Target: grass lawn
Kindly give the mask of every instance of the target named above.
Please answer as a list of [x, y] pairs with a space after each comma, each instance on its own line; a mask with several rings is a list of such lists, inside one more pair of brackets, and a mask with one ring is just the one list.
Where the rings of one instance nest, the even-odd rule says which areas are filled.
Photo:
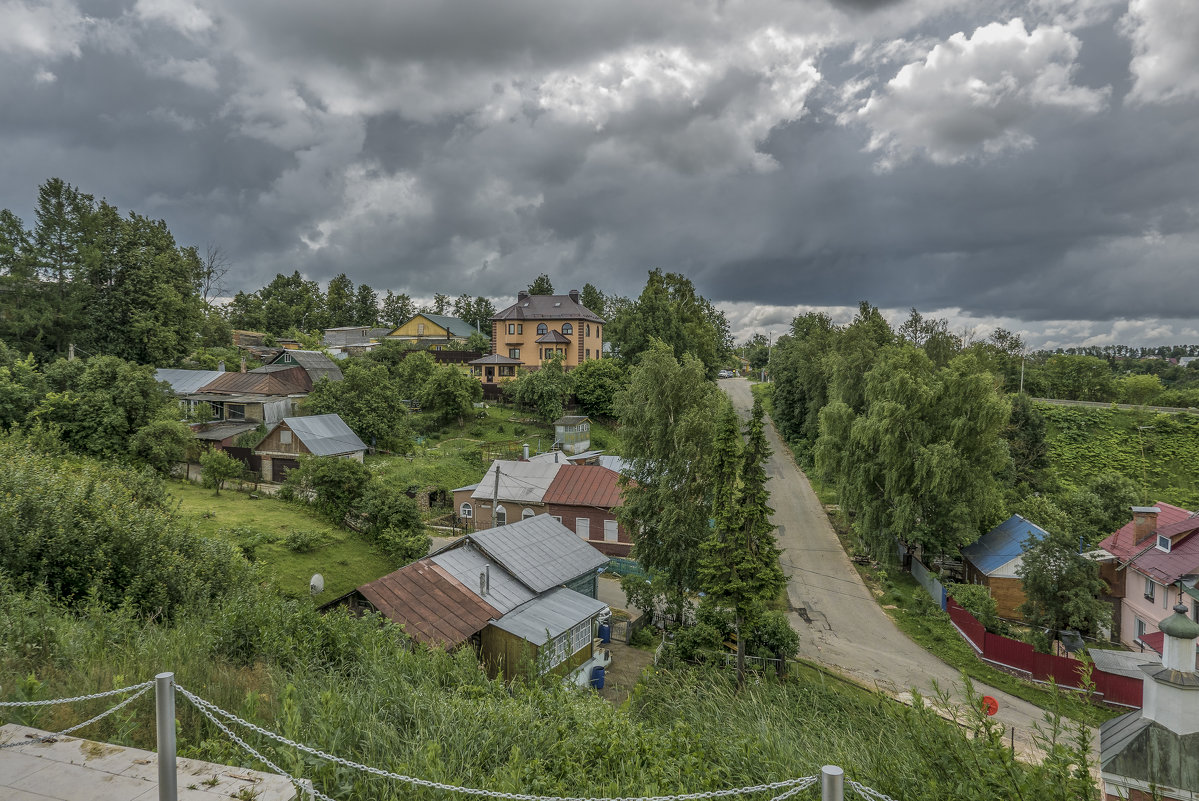
[[[315, 573], [321, 573], [325, 580], [325, 590], [315, 601], [323, 603], [397, 568], [380, 554], [357, 533], [332, 526], [303, 506], [265, 496], [253, 501], [247, 493], [226, 489], [219, 496], [195, 484], [172, 481], [167, 486], [172, 496], [177, 499], [180, 513], [194, 521], [200, 533], [232, 542], [240, 546], [252, 546], [254, 560], [265, 567], [267, 573], [283, 593], [295, 597], [307, 597], [310, 577]], [[284, 539], [295, 531], [314, 532], [320, 544], [309, 552], [299, 553], [287, 547]]]

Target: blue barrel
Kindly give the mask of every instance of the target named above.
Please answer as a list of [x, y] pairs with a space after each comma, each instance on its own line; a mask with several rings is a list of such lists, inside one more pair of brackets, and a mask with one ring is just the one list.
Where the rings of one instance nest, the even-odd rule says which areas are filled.
[[609, 644], [611, 640], [611, 629], [609, 623], [600, 623], [598, 627], [598, 636], [602, 643]]
[[592, 668], [590, 683], [594, 689], [599, 690], [604, 688], [605, 678], [605, 668], [602, 666], [596, 666]]

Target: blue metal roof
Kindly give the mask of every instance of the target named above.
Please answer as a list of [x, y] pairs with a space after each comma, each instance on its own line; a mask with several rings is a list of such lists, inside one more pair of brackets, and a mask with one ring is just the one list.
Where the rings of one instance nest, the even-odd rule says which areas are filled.
[[981, 572], [987, 575], [1022, 555], [1025, 549], [1025, 544], [1031, 536], [1038, 541], [1047, 536], [1047, 532], [1019, 515], [1014, 515], [994, 528], [974, 543], [962, 549], [962, 555]]

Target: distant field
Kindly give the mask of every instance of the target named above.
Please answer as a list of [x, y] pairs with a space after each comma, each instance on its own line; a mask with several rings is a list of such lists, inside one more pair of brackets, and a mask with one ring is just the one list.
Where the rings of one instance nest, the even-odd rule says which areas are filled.
[[1037, 403], [1036, 408], [1047, 420], [1051, 469], [1064, 484], [1072, 485], [1090, 478], [1106, 470], [1116, 470], [1134, 481], [1146, 491], [1146, 501], [1162, 501], [1192, 509], [1199, 509], [1199, 417], [1105, 408], [1082, 408]]
[[[265, 496], [252, 501], [248, 494], [226, 489], [217, 497], [212, 491], [190, 483], [168, 482], [168, 490], [178, 500], [180, 513], [194, 520], [200, 533], [226, 540], [242, 546], [252, 545], [254, 560], [263, 565], [282, 593], [295, 597], [307, 597], [310, 576], [320, 572], [325, 580], [326, 591], [316, 598], [319, 603], [330, 600], [360, 585], [386, 574], [399, 566], [391, 564], [357, 533], [333, 527], [304, 507]], [[298, 553], [285, 546], [284, 539], [296, 531], [315, 532], [323, 544], [308, 553]]]

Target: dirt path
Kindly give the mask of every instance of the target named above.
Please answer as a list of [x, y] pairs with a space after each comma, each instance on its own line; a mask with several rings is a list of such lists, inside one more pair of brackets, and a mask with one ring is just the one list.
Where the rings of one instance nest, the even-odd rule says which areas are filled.
[[[932, 693], [934, 682], [943, 688], [953, 688], [955, 697], [960, 699], [960, 674], [906, 637], [883, 612], [850, 563], [816, 495], [769, 420], [766, 431], [773, 453], [767, 467], [783, 568], [787, 575], [791, 625], [800, 633], [800, 655], [825, 665], [853, 680], [895, 696], [914, 688], [925, 694]], [[1033, 740], [1033, 724], [1043, 721], [1043, 711], [1035, 705], [976, 682], [975, 691], [995, 697], [1001, 706], [996, 718], [1015, 730], [1017, 748], [1029, 755], [1038, 753]], [[745, 379], [730, 379], [719, 382], [741, 415], [746, 416], [753, 403], [749, 383]], [[1097, 749], [1098, 732], [1093, 732]]]

